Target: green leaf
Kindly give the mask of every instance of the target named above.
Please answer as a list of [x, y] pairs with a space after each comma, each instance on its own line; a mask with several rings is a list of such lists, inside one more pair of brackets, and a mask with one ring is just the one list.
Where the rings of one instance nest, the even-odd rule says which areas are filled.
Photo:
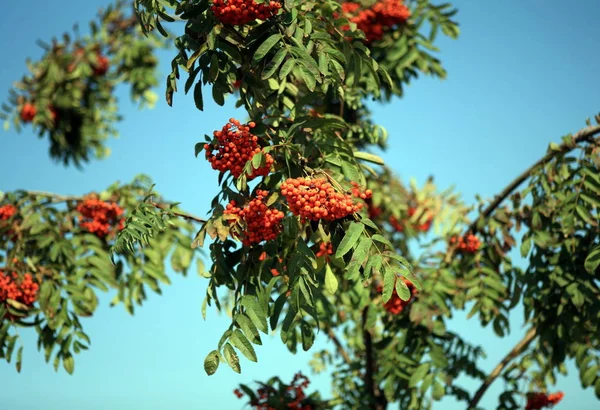
[[282, 37], [279, 33], [272, 35], [259, 46], [253, 57], [253, 62], [258, 62], [262, 60], [275, 45]]
[[215, 373], [219, 365], [219, 354], [217, 350], [212, 350], [206, 357], [204, 361], [204, 366], [205, 372], [209, 375], [211, 375]]
[[329, 264], [326, 264], [325, 271], [325, 289], [329, 294], [333, 295], [337, 291], [338, 285], [338, 281]]
[[289, 58], [283, 65], [279, 73], [279, 77], [281, 81], [282, 80], [287, 76], [288, 76], [294, 67], [297, 61], [293, 58]]
[[594, 365], [587, 369], [586, 371], [582, 373], [581, 378], [582, 385], [585, 389], [586, 388], [592, 384], [595, 380], [597, 376], [598, 371], [600, 368], [600, 366], [596, 365]]
[[396, 276], [392, 269], [385, 269], [384, 274], [383, 300], [384, 303], [387, 303], [391, 298], [393, 294], [394, 287], [396, 279]]
[[363, 223], [356, 222], [352, 222], [349, 227], [344, 237], [341, 242], [336, 251], [335, 258], [341, 258], [352, 249], [352, 248], [359, 239], [363, 231], [364, 227]]
[[301, 332], [302, 346], [304, 351], [308, 351], [312, 346], [314, 344], [315, 336], [312, 328], [308, 323], [303, 321], [301, 325]]
[[376, 155], [364, 152], [356, 151], [354, 154], [355, 158], [364, 160], [373, 163], [380, 165], [385, 165], [385, 163], [383, 159]]
[[524, 258], [529, 254], [532, 244], [533, 241], [530, 239], [525, 239], [527, 240], [523, 240], [523, 241], [520, 248], [521, 256]]
[[304, 66], [299, 66], [300, 74], [302, 78], [307, 87], [311, 92], [315, 90], [316, 84], [316, 79], [312, 72]]
[[397, 293], [401, 300], [406, 301], [410, 299], [411, 297], [411, 293], [404, 281], [400, 279], [397, 279], [395, 284], [395, 288]]
[[202, 81], [198, 81], [195, 86], [194, 89], [194, 101], [196, 106], [198, 110], [203, 111], [204, 106], [202, 90]]
[[594, 248], [588, 255], [585, 260], [584, 265], [585, 269], [591, 274], [594, 274], [596, 270], [600, 264], [600, 245]]
[[70, 374], [73, 374], [74, 368], [74, 360], [71, 354], [68, 354], [63, 357], [63, 366], [66, 371]]
[[16, 371], [20, 373], [22, 366], [22, 360], [23, 346], [20, 346], [17, 352], [16, 361], [15, 366], [16, 364]]
[[236, 315], [235, 319], [238, 324], [244, 333], [249, 339], [252, 343], [260, 345], [262, 344], [261, 340], [260, 335], [256, 326], [252, 322], [250, 318], [246, 315], [244, 313]]
[[264, 70], [263, 70], [261, 78], [266, 79], [270, 78], [277, 70], [287, 55], [287, 48], [281, 48], [275, 55], [273, 59], [266, 65]]
[[225, 359], [230, 367], [237, 373], [241, 373], [241, 367], [239, 362], [239, 358], [237, 354], [233, 348], [230, 344], [231, 343], [226, 343], [224, 349], [224, 355]]
[[409, 380], [409, 387], [414, 387], [421, 381], [422, 381], [429, 371], [430, 369], [430, 365], [432, 365], [428, 362], [420, 365], [411, 376]]
[[236, 329], [230, 339], [231, 342], [245, 357], [254, 362], [257, 362], [257, 358], [254, 349], [248, 340], [240, 330]]
[[255, 325], [261, 331], [266, 334], [268, 333], [267, 320], [267, 316], [258, 302], [253, 296], [249, 295], [245, 295], [240, 302], [245, 309], [247, 314]]
[[445, 389], [443, 385], [439, 382], [436, 380], [433, 385], [432, 396], [434, 400], [438, 401], [442, 399], [444, 397], [445, 393]]

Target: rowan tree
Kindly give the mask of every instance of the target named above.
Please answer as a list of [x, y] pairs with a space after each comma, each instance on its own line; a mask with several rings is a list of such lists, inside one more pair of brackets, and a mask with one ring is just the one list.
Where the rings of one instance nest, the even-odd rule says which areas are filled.
[[[207, 375], [214, 374], [223, 362], [239, 374], [244, 360], [258, 361], [263, 337], [276, 332], [291, 353], [311, 348], [318, 334], [330, 338], [332, 349], [314, 353], [313, 370], [333, 369], [333, 397], [326, 399], [306, 391], [310, 380], [299, 373], [288, 385], [274, 376], [255, 391], [243, 384], [233, 392], [257, 409], [383, 409], [395, 402], [401, 409], [427, 409], [446, 395], [453, 395], [474, 410], [491, 383], [502, 376], [506, 386], [498, 401], [498, 409], [540, 408], [558, 403], [563, 393], [549, 393], [558, 373], [565, 374], [565, 360], [575, 358], [583, 387], [593, 387], [600, 399], [599, 316], [600, 216], [599, 125], [591, 125], [564, 137], [491, 201], [482, 200], [473, 210], [454, 191], [439, 191], [431, 180], [422, 187], [402, 182], [372, 150], [388, 145], [386, 130], [372, 122], [366, 100], [386, 101], [403, 95], [403, 87], [422, 75], [446, 77], [435, 43], [438, 33], [456, 39], [460, 33], [454, 6], [422, 0], [307, 1], [293, 0], [135, 0], [134, 5], [121, 1], [98, 14], [87, 34], [67, 34], [44, 45], [46, 53], [37, 61], [28, 63], [29, 73], [16, 83], [2, 114], [7, 126], [30, 127], [48, 141], [51, 158], [79, 167], [109, 154], [105, 144], [119, 120], [115, 86], [129, 84], [133, 101], [152, 106], [157, 79], [155, 49], [170, 46], [174, 56], [166, 83], [166, 100], [172, 106], [180, 84], [201, 112], [207, 92], [221, 106], [228, 96], [247, 111], [247, 118], [225, 120], [222, 129], [209, 130], [194, 148], [199, 161], [209, 161], [221, 191], [207, 207], [209, 218], [193, 216], [157, 194], [147, 176], [78, 197], [31, 191], [7, 192], [0, 197], [0, 354], [20, 370], [23, 358], [18, 333], [22, 327], [34, 328], [46, 360], [73, 373], [75, 356], [90, 345], [82, 318], [94, 315], [99, 291], [115, 293], [113, 304], [123, 304], [129, 313], [168, 280], [166, 263], [184, 275], [194, 263], [209, 283], [202, 312], [213, 307], [231, 314], [221, 339], [203, 362]], [[509, 312], [522, 306], [528, 328], [524, 337], [489, 375], [479, 369], [483, 349], [445, 327], [454, 312], [468, 308], [471, 316], [501, 339], [510, 329]], [[482, 386], [473, 393], [456, 381], [463, 374], [479, 380]], [[529, 262], [525, 270], [515, 266], [509, 252], [516, 247]], [[207, 249], [206, 270], [198, 249]], [[410, 251], [416, 240], [419, 252]]]

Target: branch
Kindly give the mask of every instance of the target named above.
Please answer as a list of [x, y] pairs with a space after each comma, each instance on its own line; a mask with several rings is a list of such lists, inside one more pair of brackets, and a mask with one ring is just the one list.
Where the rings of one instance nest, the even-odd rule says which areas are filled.
[[495, 209], [517, 188], [524, 182], [537, 167], [544, 164], [560, 154], [564, 154], [576, 148], [576, 144], [583, 142], [588, 142], [592, 141], [595, 134], [600, 133], [600, 125], [587, 127], [582, 129], [572, 136], [573, 144], [568, 144], [564, 143], [560, 145], [557, 150], [550, 151], [543, 157], [531, 166], [514, 180], [501, 192], [497, 196], [471, 225], [468, 230], [474, 234], [477, 229], [477, 221], [481, 218], [485, 219], [490, 216]]
[[374, 355], [374, 351], [372, 341], [372, 336], [366, 326], [367, 317], [369, 306], [366, 306], [363, 310], [362, 314], [363, 336], [365, 347], [366, 364], [365, 375], [365, 385], [367, 392], [371, 399], [371, 409], [376, 410], [383, 410], [387, 408], [387, 401], [380, 391], [374, 380], [374, 374], [377, 370], [377, 364]]
[[521, 354], [528, 346], [532, 342], [536, 335], [536, 329], [532, 327], [524, 337], [502, 360], [493, 370], [477, 391], [469, 404], [468, 410], [475, 409], [479, 401], [490, 386], [512, 360]]
[[206, 220], [193, 215], [184, 213], [176, 212], [169, 210], [167, 206], [162, 204], [159, 204], [154, 202], [150, 202], [148, 203], [152, 205], [159, 209], [171, 212], [174, 215], [185, 219], [194, 221], [200, 223], [206, 223]]
[[[81, 196], [72, 196], [62, 195], [54, 193], [41, 191], [25, 191], [28, 195], [48, 198], [49, 203], [57, 203], [71, 201], [83, 201], [85, 198]], [[150, 204], [159, 209], [170, 212], [174, 215], [185, 219], [194, 221], [200, 223], [205, 223], [206, 220], [191, 214], [171, 211], [168, 207], [168, 204], [161, 204], [154, 202], [147, 202]]]
[[327, 332], [327, 333], [329, 337], [336, 347], [338, 352], [342, 357], [344, 360], [346, 364], [350, 365], [352, 362], [348, 354], [335, 334], [332, 329], [328, 327]]

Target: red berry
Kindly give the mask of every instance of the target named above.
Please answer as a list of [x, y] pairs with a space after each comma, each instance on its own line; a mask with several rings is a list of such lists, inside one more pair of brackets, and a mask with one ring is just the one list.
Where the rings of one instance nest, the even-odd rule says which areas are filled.
[[252, 199], [242, 208], [237, 207], [235, 201], [230, 202], [223, 213], [225, 215], [234, 215], [239, 218], [233, 219], [228, 219], [230, 225], [242, 223], [247, 228], [243, 234], [234, 234], [233, 236], [242, 240], [243, 245], [250, 246], [265, 241], [274, 240], [281, 231], [281, 221], [284, 217], [284, 213], [276, 209], [268, 207], [265, 202], [269, 192], [257, 189], [255, 198]]
[[98, 199], [95, 196], [91, 196], [79, 203], [76, 209], [80, 214], [80, 226], [91, 233], [96, 235], [101, 238], [105, 237], [116, 230], [120, 230], [124, 228], [124, 218], [120, 218], [124, 211], [115, 203], [104, 202]]
[[105, 56], [102, 55], [98, 53], [97, 56], [96, 62], [94, 65], [94, 75], [97, 76], [102, 76], [106, 74], [109, 68], [109, 59]]
[[253, 0], [214, 0], [211, 9], [216, 18], [223, 24], [230, 25], [236, 25], [241, 26], [252, 22], [258, 19], [265, 20], [275, 16], [282, 7], [280, 2], [272, 0], [264, 3], [258, 4]]
[[35, 106], [31, 103], [25, 103], [22, 108], [20, 112], [20, 117], [23, 122], [32, 122], [37, 113], [37, 110]]
[[[352, 22], [356, 24], [358, 29], [364, 32], [368, 42], [381, 40], [385, 32], [395, 26], [403, 24], [407, 21], [411, 14], [410, 10], [403, 4], [402, 0], [380, 0], [372, 6], [361, 10], [361, 5], [357, 3], [349, 2], [342, 4], [342, 12]], [[343, 26], [342, 30], [349, 30], [349, 26]]]
[[[353, 203], [353, 195], [336, 191], [330, 183], [324, 178], [289, 178], [281, 186], [281, 194], [286, 197], [290, 210], [293, 214], [298, 215], [307, 220], [317, 221], [321, 219], [331, 221], [344, 218], [349, 215], [362, 209], [363, 203]], [[360, 191], [355, 185], [351, 191], [356, 196], [362, 196]]]
[[[242, 125], [237, 119], [231, 118], [221, 131], [215, 131], [214, 135], [216, 139], [216, 146], [209, 144], [205, 144], [206, 158], [210, 162], [213, 169], [223, 172], [230, 171], [236, 179], [242, 174], [247, 161], [251, 160], [254, 156], [263, 150], [258, 143], [258, 137], [250, 133], [250, 128], [254, 128], [254, 123], [250, 122], [247, 126]], [[254, 169], [252, 175], [248, 176], [248, 181], [258, 176], [266, 176], [270, 171], [274, 161], [270, 154], [264, 153], [265, 161], [265, 165], [257, 169]], [[214, 149], [218, 152], [213, 153]]]

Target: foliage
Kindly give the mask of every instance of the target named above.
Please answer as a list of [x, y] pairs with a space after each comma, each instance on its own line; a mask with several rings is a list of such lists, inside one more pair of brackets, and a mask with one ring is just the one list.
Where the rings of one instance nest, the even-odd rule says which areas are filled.
[[[9, 362], [14, 358], [13, 351], [19, 343], [19, 328], [34, 328], [38, 335], [38, 349], [43, 350], [46, 361], [52, 360], [56, 369], [61, 363], [70, 374], [74, 367], [74, 354], [89, 348], [90, 340], [84, 330], [81, 318], [92, 316], [98, 305], [98, 292], [116, 291], [112, 305], [123, 304], [127, 311], [133, 315], [135, 305], [141, 305], [150, 291], [161, 294], [161, 284], [167, 285], [171, 282], [165, 272], [165, 261], [170, 259], [170, 267], [176, 272], [185, 274], [196, 258], [199, 270], [204, 267], [191, 247], [191, 238], [195, 229], [191, 221], [168, 218], [169, 213], [161, 210], [164, 220], [160, 234], [147, 238], [147, 247], [131, 252], [115, 249], [113, 264], [109, 256], [119, 227], [117, 220], [106, 237], [92, 230], [81, 212], [81, 205], [91, 201], [115, 205], [127, 219], [127, 232], [135, 232], [136, 226], [145, 221], [146, 217], [137, 212], [146, 202], [140, 204], [151, 188], [148, 178], [142, 175], [128, 184], [114, 184], [101, 193], [80, 197], [62, 196], [40, 192], [17, 191], [3, 195], [0, 204], [4, 207], [14, 207], [15, 213], [0, 221], [0, 260], [3, 272], [14, 272], [20, 277], [30, 274], [39, 286], [35, 305], [26, 305], [10, 298], [4, 299], [0, 293], [0, 316], [2, 323], [0, 330], [0, 355]], [[16, 365], [20, 370], [22, 346], [18, 347]], [[154, 195], [154, 201], [160, 204], [160, 196]], [[94, 216], [96, 221], [102, 220], [97, 211]]]
[[5, 119], [4, 127], [8, 130], [11, 120], [18, 131], [24, 123], [31, 122], [40, 137], [48, 136], [50, 143], [50, 156], [66, 165], [72, 163], [79, 166], [93, 157], [104, 158], [110, 153], [104, 142], [111, 135], [116, 136], [115, 122], [120, 120], [116, 98], [114, 94], [115, 87], [123, 82], [131, 86], [131, 98], [142, 106], [155, 104], [156, 97], [150, 89], [157, 85], [156, 71], [157, 59], [153, 54], [156, 48], [166, 45], [162, 39], [144, 37], [134, 15], [125, 13], [125, 0], [119, 0], [116, 4], [99, 13], [97, 20], [90, 23], [90, 35], [81, 35], [76, 25], [74, 35], [64, 34], [62, 40], [53, 39], [52, 44], [40, 43], [45, 52], [39, 61], [26, 63], [30, 74], [23, 77], [10, 92], [9, 102], [1, 107], [0, 118]]
[[[2, 213], [6, 271], [33, 272], [40, 289], [37, 307], [6, 299], [2, 329], [3, 353], [9, 360], [17, 338], [16, 329], [32, 316], [48, 361], [55, 343], [61, 346], [54, 363], [73, 371], [72, 353], [87, 347], [78, 317], [91, 314], [96, 306], [95, 289], [119, 289], [114, 303], [122, 302], [130, 312], [145, 299], [145, 286], [159, 293], [158, 282], [168, 283], [163, 260], [170, 257], [173, 270], [184, 272], [191, 265], [195, 248], [208, 246], [211, 265], [204, 273], [209, 282], [202, 312], [212, 305], [229, 313], [231, 320], [216, 347], [205, 357], [204, 370], [211, 376], [223, 361], [240, 374], [243, 360], [257, 361], [264, 336], [276, 331], [291, 353], [311, 349], [318, 334], [326, 334], [336, 349], [317, 352], [311, 364], [315, 371], [332, 370], [334, 397], [320, 405], [352, 409], [383, 409], [394, 402], [404, 409], [429, 409], [445, 396], [453, 396], [474, 409], [490, 384], [500, 376], [506, 381], [498, 409], [518, 409], [520, 399], [540, 397], [555, 380], [556, 372], [565, 373], [565, 360], [575, 357], [583, 387], [593, 386], [600, 398], [598, 342], [600, 241], [599, 236], [600, 175], [598, 151], [600, 127], [590, 125], [549, 148], [545, 155], [490, 202], [482, 200], [476, 209], [466, 206], [452, 188], [440, 192], [431, 179], [420, 189], [413, 180], [406, 186], [373, 151], [387, 146], [387, 131], [372, 122], [366, 100], [389, 101], [421, 73], [444, 79], [446, 72], [435, 55], [438, 32], [455, 39], [459, 33], [452, 4], [436, 5], [427, 0], [366, 0], [356, 3], [333, 1], [245, 1], [135, 0], [135, 10], [141, 27], [113, 31], [107, 43], [120, 45], [112, 63], [129, 60], [121, 75], [100, 92], [92, 110], [108, 111], [115, 81], [132, 82], [135, 97], [147, 95], [154, 65], [118, 55], [149, 47], [148, 52], [170, 35], [165, 26], [175, 21], [184, 23], [174, 42], [176, 52], [166, 84], [166, 100], [171, 106], [182, 74], [185, 94], [192, 90], [196, 107], [202, 111], [207, 91], [220, 106], [230, 94], [248, 112], [247, 122], [233, 118], [194, 147], [218, 174], [219, 193], [210, 204], [210, 217], [205, 222], [157, 199], [145, 180], [110, 188], [99, 200], [117, 202], [125, 211], [124, 229], [110, 229], [105, 240], [85, 232], [76, 220], [78, 199], [66, 199], [63, 208], [56, 205], [56, 195], [21, 192], [9, 194], [2, 203], [16, 207]], [[460, 309], [502, 338], [510, 332], [510, 312], [523, 307], [528, 332], [493, 373], [486, 375], [479, 366], [485, 350], [468, 342], [468, 337], [447, 330], [447, 321]], [[87, 160], [87, 149], [103, 145], [81, 129], [77, 134], [86, 150], [54, 143], [51, 154], [65, 159]], [[268, 408], [296, 398], [285, 394], [289, 386], [274, 378], [263, 386]], [[32, 95], [62, 95], [58, 77], [42, 76], [28, 92]], [[84, 84], [98, 83], [98, 61], [74, 70]], [[22, 99], [14, 116], [50, 129]], [[472, 394], [458, 381], [462, 375], [482, 382], [479, 390]], [[94, 227], [105, 232], [108, 208], [93, 202], [103, 217]], [[94, 119], [93, 134], [112, 121]], [[92, 34], [89, 51], [105, 43]], [[242, 385], [252, 404], [259, 397]], [[105, 31], [116, 14], [103, 16]], [[50, 62], [53, 51], [40, 61], [41, 68]], [[36, 102], [33, 107], [40, 113], [48, 103]], [[555, 404], [557, 396], [550, 395], [542, 403]], [[515, 249], [528, 261], [523, 269]]]

